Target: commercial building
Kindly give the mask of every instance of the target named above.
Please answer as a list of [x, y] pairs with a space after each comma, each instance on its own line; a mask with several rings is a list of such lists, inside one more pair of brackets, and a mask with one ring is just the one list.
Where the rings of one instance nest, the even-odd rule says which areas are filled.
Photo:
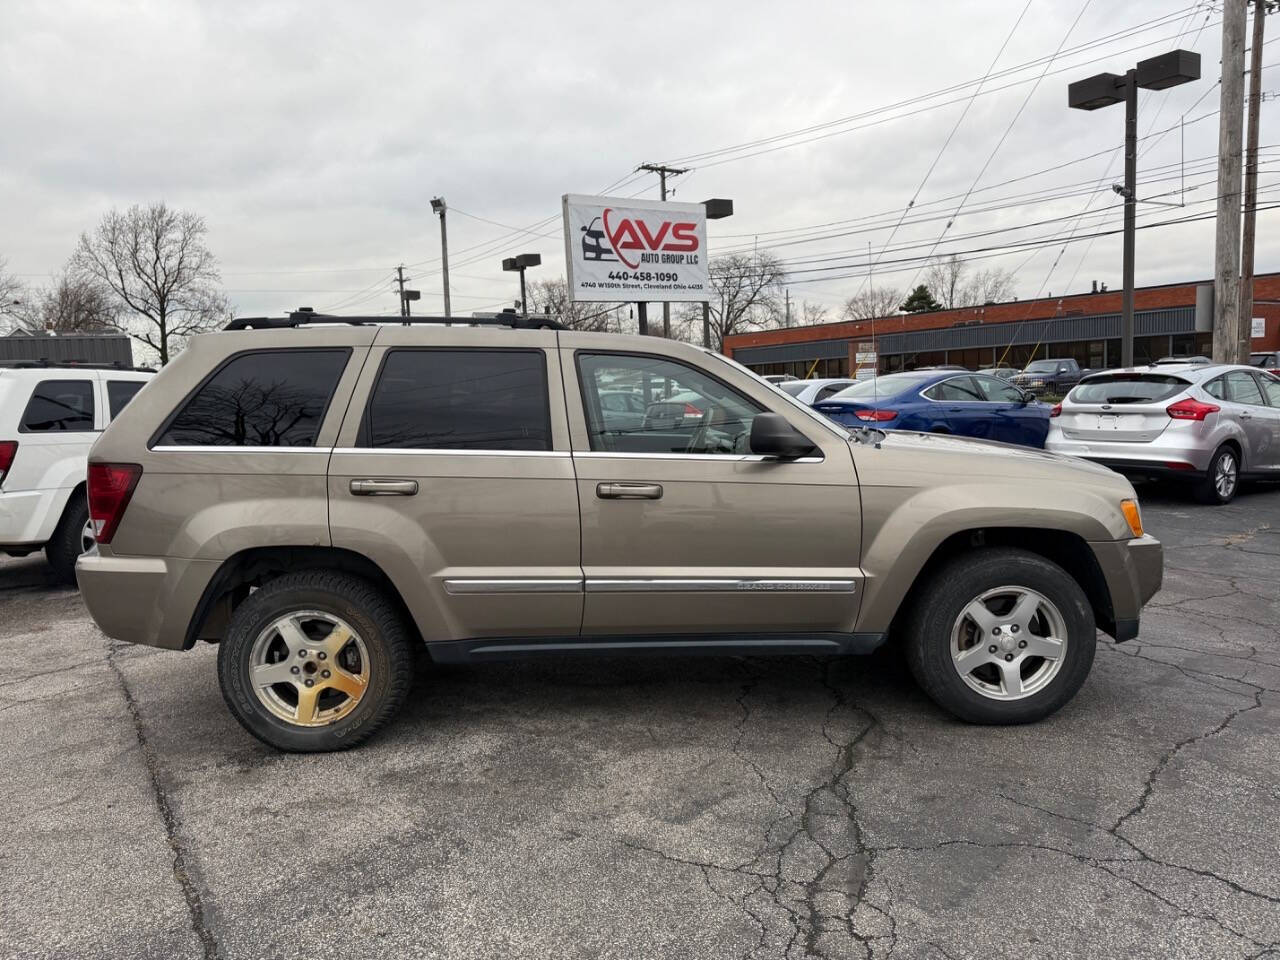
[[[973, 370], [1002, 364], [1020, 368], [1034, 358], [1073, 357], [1083, 367], [1100, 368], [1120, 365], [1121, 292], [1106, 289], [1082, 294], [969, 307], [731, 335], [725, 339], [724, 353], [761, 374], [789, 374], [797, 377], [846, 376], [856, 369], [867, 371], [874, 365], [885, 372], [942, 364], [960, 364]], [[1145, 363], [1169, 355], [1212, 355], [1213, 282], [1204, 281], [1139, 288], [1135, 291], [1135, 363]], [[1255, 277], [1252, 350], [1280, 350], [1280, 272]]]

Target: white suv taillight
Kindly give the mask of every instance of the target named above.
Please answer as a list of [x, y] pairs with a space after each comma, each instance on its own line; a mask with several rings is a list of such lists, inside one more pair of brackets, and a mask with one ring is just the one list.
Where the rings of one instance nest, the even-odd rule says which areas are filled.
[[134, 464], [90, 463], [88, 467], [87, 488], [89, 512], [94, 528], [96, 541], [101, 544], [109, 544], [117, 528], [142, 473], [142, 466]]
[[18, 446], [17, 441], [0, 441], [0, 485], [2, 485], [5, 477], [12, 465]]

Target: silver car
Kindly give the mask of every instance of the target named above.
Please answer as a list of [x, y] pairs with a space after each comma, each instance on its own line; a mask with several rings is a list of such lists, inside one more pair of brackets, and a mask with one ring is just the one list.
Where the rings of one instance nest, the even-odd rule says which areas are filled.
[[1129, 475], [1184, 477], [1194, 482], [1197, 497], [1206, 503], [1225, 504], [1233, 498], [1243, 477], [1280, 479], [1280, 378], [1246, 365], [1182, 364], [1121, 369], [1091, 375], [1083, 379], [1054, 410], [1045, 449], [1094, 461]]
[[819, 378], [806, 380], [796, 380], [775, 384], [780, 389], [802, 403], [809, 405], [828, 398], [848, 387], [855, 385], [859, 381], [849, 378]]

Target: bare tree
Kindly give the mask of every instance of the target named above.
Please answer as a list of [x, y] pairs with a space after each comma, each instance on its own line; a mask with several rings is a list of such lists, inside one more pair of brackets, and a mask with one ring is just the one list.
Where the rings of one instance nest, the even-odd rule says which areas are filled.
[[7, 261], [0, 257], [0, 319], [6, 328], [26, 327], [26, 318], [30, 311], [29, 293], [23, 283], [7, 270]]
[[898, 311], [904, 295], [897, 287], [879, 287], [865, 290], [846, 300], [843, 309], [843, 319], [848, 320], [864, 320], [895, 315]]
[[924, 282], [941, 306], [948, 309], [981, 305], [989, 302], [1011, 299], [1014, 288], [1014, 275], [1000, 267], [980, 270], [969, 277], [969, 264], [953, 253], [949, 258], [936, 260], [924, 273]]
[[528, 300], [536, 311], [548, 314], [569, 329], [600, 332], [621, 332], [626, 305], [621, 303], [575, 301], [571, 299], [568, 286], [564, 279], [536, 280], [530, 285]]
[[99, 282], [87, 276], [78, 276], [64, 270], [52, 287], [41, 292], [38, 301], [37, 322], [41, 328], [62, 332], [85, 332], [118, 329], [119, 305], [109, 289]]
[[948, 259], [939, 258], [926, 269], [924, 276], [924, 284], [937, 301], [943, 308], [950, 309], [964, 305], [965, 293], [964, 277], [968, 266], [958, 255], [952, 254]]
[[214, 258], [205, 245], [206, 224], [194, 213], [170, 209], [162, 202], [143, 207], [135, 205], [123, 213], [113, 209], [105, 215], [93, 234], [82, 234], [69, 268], [76, 277], [101, 283], [109, 289], [126, 318], [124, 326], [133, 337], [156, 351], [160, 364], [167, 363], [187, 336], [209, 330], [229, 315], [229, 304], [217, 285], [220, 279]]
[[[762, 328], [778, 323], [782, 313], [783, 284], [785, 271], [780, 260], [773, 253], [761, 252], [753, 255], [735, 254], [714, 258], [709, 265], [710, 281], [713, 293], [709, 308], [711, 345], [715, 349], [721, 349], [725, 337], [748, 330]], [[687, 326], [701, 329], [701, 305], [686, 312]]]
[[823, 304], [804, 301], [801, 306], [801, 314], [800, 321], [802, 325], [814, 325], [829, 322], [830, 317], [828, 308]]
[[997, 267], [978, 271], [966, 287], [966, 305], [980, 305], [991, 302], [1011, 300], [1015, 289], [1014, 275], [1005, 269]]

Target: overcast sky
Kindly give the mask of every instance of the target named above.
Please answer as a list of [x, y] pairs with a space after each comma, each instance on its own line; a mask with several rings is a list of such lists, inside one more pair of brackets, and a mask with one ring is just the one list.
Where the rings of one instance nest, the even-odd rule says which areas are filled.
[[[27, 282], [42, 283], [65, 262], [78, 236], [110, 208], [159, 200], [204, 215], [228, 293], [242, 314], [277, 312], [300, 305], [394, 312], [392, 269], [402, 261], [423, 293], [422, 311], [440, 311], [439, 228], [428, 201], [438, 193], [448, 200], [454, 311], [496, 308], [516, 294], [514, 277], [499, 270], [503, 255], [540, 251], [543, 278], [562, 272], [560, 197], [565, 192], [593, 193], [624, 180], [617, 193], [657, 197], [657, 177], [628, 178], [640, 161], [673, 161], [854, 116], [862, 118], [741, 151], [689, 160], [694, 171], [672, 181], [677, 200], [735, 199], [735, 218], [711, 225], [711, 251], [770, 246], [792, 265], [792, 298], [837, 306], [864, 282], [867, 242], [886, 261], [925, 255], [969, 187], [975, 187], [936, 252], [1088, 234], [1120, 226], [1119, 199], [1106, 188], [1122, 178], [1123, 107], [1087, 113], [1066, 108], [1066, 83], [1102, 70], [1116, 71], [1179, 44], [1201, 52], [1206, 80], [1141, 96], [1139, 122], [1143, 140], [1139, 194], [1187, 207], [1142, 206], [1140, 224], [1213, 212], [1221, 16], [1202, 3], [1091, 1], [997, 0], [920, 5], [869, 2], [527, 3], [362, 2], [2, 1], [0, 15], [0, 254]], [[1016, 270], [1017, 294], [1081, 292], [1094, 280], [1120, 286], [1120, 237], [1001, 254], [976, 264]], [[1209, 278], [1212, 272], [1213, 223], [1207, 220], [1138, 233], [1138, 284]], [[1258, 271], [1280, 269], [1275, 211], [1259, 214]], [[906, 286], [918, 265], [885, 262], [872, 282]], [[1260, 204], [1280, 202], [1273, 162], [1265, 150]], [[984, 76], [1012, 31], [986, 86], [915, 100]], [[884, 253], [892, 225], [919, 188], [917, 204]], [[1081, 194], [1048, 202], [1024, 203], [1031, 191]], [[779, 232], [878, 214], [886, 216], [819, 230]], [[1262, 144], [1273, 143], [1270, 101], [1263, 106]], [[920, 185], [968, 103], [967, 113], [927, 181]], [[1180, 196], [1183, 148], [1178, 122], [1185, 115], [1186, 194]]]

